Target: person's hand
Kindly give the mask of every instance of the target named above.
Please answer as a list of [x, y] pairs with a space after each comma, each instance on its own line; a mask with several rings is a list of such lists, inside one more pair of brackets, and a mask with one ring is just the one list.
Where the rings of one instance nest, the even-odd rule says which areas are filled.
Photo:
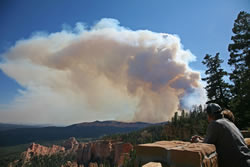
[[195, 135], [196, 136], [192, 136], [190, 141], [193, 143], [199, 143], [203, 142], [204, 139], [202, 137]]

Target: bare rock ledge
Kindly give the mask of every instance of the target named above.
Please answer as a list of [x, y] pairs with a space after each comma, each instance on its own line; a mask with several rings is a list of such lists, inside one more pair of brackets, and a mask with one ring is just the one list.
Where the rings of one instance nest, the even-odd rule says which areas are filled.
[[147, 144], [141, 144], [135, 147], [137, 156], [136, 161], [136, 166], [142, 165], [146, 164], [150, 162], [160, 162], [163, 167], [202, 167], [218, 167], [217, 160], [217, 155], [215, 146], [211, 144], [199, 143], [194, 143], [179, 141], [158, 141], [158, 142]]

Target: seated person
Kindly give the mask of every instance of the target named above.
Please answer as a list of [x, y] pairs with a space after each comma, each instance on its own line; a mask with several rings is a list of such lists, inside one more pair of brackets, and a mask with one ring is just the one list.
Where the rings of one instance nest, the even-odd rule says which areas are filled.
[[209, 123], [205, 139], [202, 138], [198, 136], [193, 136], [191, 140], [193, 142], [202, 142], [210, 144], [214, 144], [216, 147], [216, 151], [218, 155], [218, 161], [219, 167], [250, 167], [250, 151], [247, 146], [242, 135], [239, 130], [235, 125], [235, 124], [227, 119], [223, 118], [223, 115], [221, 111], [221, 107], [217, 104], [213, 103], [209, 104], [206, 109], [208, 121]]

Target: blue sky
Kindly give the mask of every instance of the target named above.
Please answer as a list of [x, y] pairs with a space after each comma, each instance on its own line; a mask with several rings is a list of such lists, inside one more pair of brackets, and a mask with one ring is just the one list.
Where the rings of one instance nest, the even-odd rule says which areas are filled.
[[[192, 69], [204, 71], [205, 69], [201, 62], [206, 53], [214, 55], [216, 52], [220, 52], [226, 63], [229, 55], [227, 49], [232, 34], [231, 29], [238, 13], [243, 10], [249, 12], [250, 10], [250, 0], [221, 0], [199, 1], [192, 0], [188, 1], [182, 0], [128, 0], [124, 1], [112, 0], [98, 1], [100, 0], [76, 0], [72, 1], [64, 0], [45, 0], [41, 1], [27, 0], [2, 0], [0, 3], [0, 54], [4, 53], [19, 40], [29, 38], [34, 32], [41, 31], [49, 33], [61, 31], [62, 27], [66, 25], [74, 27], [77, 22], [83, 22], [90, 27], [102, 18], [113, 18], [119, 21], [121, 25], [132, 30], [136, 30], [140, 29], [173, 34], [177, 34], [180, 38], [185, 50], [188, 49], [197, 57], [197, 61], [190, 63]], [[0, 71], [0, 104], [7, 104], [11, 102], [21, 87], [16, 81], [10, 78]], [[224, 68], [229, 69], [225, 62]], [[0, 61], [4, 61], [1, 55]]]

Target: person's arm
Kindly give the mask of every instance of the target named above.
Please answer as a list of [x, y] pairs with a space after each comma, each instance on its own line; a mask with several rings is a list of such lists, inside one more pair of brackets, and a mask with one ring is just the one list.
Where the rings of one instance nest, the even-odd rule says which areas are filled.
[[216, 144], [217, 141], [219, 136], [219, 128], [220, 130], [219, 124], [215, 121], [213, 121], [208, 125], [208, 129], [207, 130], [205, 139], [202, 141], [205, 143], [212, 144]]
[[203, 141], [205, 139], [200, 136], [194, 135], [196, 136], [192, 136], [190, 141], [192, 142], [190, 143], [202, 143]]

